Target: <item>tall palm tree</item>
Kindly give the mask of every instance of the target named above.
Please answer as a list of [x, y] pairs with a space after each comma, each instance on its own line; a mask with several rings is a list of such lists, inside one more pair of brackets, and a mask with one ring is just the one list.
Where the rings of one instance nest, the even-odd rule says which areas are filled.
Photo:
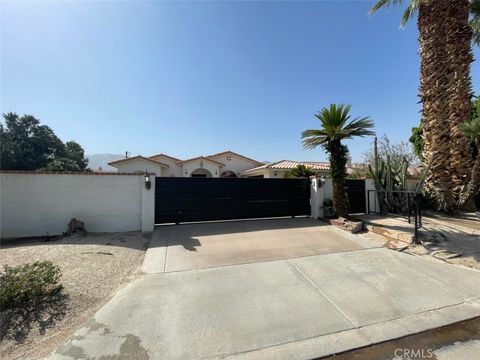
[[306, 130], [302, 132], [303, 146], [307, 149], [312, 149], [320, 146], [324, 148], [329, 155], [330, 167], [333, 189], [333, 203], [335, 211], [339, 216], [344, 216], [348, 214], [348, 202], [345, 191], [346, 166], [348, 158], [348, 150], [347, 146], [341, 143], [342, 140], [357, 137], [362, 137], [376, 134], [371, 129], [374, 125], [372, 120], [368, 117], [357, 118], [351, 119], [350, 113], [351, 105], [335, 104], [331, 104], [329, 108], [324, 108], [315, 114], [321, 125], [320, 129]]
[[[472, 95], [470, 73], [470, 64], [473, 60], [471, 49], [472, 31], [475, 32], [474, 42], [479, 40], [480, 20], [480, 0], [410, 0], [402, 17], [401, 23], [403, 27], [417, 11], [421, 62], [420, 79], [420, 95], [423, 106], [423, 138], [424, 142], [423, 159], [427, 164], [434, 157], [426, 183], [428, 187], [436, 193], [440, 209], [448, 212], [453, 211], [460, 205], [461, 193], [469, 179], [469, 170], [472, 165], [469, 153], [469, 141], [460, 130], [460, 125], [469, 118]], [[369, 12], [374, 13], [383, 7], [400, 4], [403, 0], [380, 0]]]

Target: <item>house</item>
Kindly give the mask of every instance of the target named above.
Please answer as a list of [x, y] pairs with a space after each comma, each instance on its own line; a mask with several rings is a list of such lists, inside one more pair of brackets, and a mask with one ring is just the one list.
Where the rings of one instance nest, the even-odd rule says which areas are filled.
[[142, 172], [146, 171], [154, 173], [158, 176], [165, 177], [239, 177], [244, 171], [261, 166], [262, 163], [232, 151], [226, 151], [206, 156], [200, 156], [183, 160], [164, 154], [159, 154], [148, 157], [140, 156], [136, 156], [110, 162], [109, 165], [113, 166], [121, 172]]
[[266, 164], [261, 165], [244, 171], [239, 174], [243, 177], [264, 178], [283, 178], [287, 172], [295, 168], [299, 165], [304, 165], [310, 168], [315, 171], [319, 175], [323, 175], [327, 176], [329, 173], [329, 163], [327, 162], [296, 161], [286, 160], [282, 160], [277, 162]]
[[[330, 176], [330, 166], [329, 162], [296, 161], [288, 160], [282, 160], [280, 161], [266, 164], [243, 171], [240, 175], [243, 177], [266, 178], [283, 178], [287, 172], [295, 168], [300, 165], [303, 165], [308, 167], [315, 171], [318, 176]], [[359, 163], [352, 163], [349, 158], [346, 170], [349, 175], [361, 170], [365, 171], [369, 168], [367, 164]]]

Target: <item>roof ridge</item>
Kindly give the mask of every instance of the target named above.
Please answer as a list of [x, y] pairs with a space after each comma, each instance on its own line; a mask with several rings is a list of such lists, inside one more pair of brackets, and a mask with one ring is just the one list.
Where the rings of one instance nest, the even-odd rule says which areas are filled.
[[236, 152], [229, 150], [221, 152], [206, 156], [207, 158], [222, 155], [227, 153], [231, 153], [247, 160], [253, 162], [257, 164], [262, 164], [262, 163], [256, 160], [245, 156]]
[[225, 166], [226, 165], [222, 163], [213, 159], [211, 159], [202, 155], [193, 158], [177, 161], [177, 163], [183, 163], [194, 160], [200, 159], [204, 159], [209, 161], [214, 162], [223, 166]]
[[154, 162], [161, 165], [165, 167], [169, 167], [169, 165], [153, 159], [140, 155], [135, 155], [137, 156], [130, 157], [112, 161], [107, 163], [109, 165], [115, 164], [119, 163], [133, 160], [137, 159], [141, 159], [149, 161]]
[[181, 159], [168, 155], [164, 153], [158, 153], [160, 154], [156, 154], [148, 157], [149, 158], [157, 157], [158, 156], [162, 156], [172, 159], [176, 161], [181, 161]]

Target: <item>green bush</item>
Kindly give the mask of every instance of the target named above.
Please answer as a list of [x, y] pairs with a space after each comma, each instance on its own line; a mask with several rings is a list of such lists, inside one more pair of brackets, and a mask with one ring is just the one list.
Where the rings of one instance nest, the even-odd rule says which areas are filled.
[[5, 266], [3, 272], [0, 272], [0, 311], [34, 301], [43, 296], [58, 291], [61, 287], [59, 280], [61, 273], [60, 268], [49, 261], [39, 261], [35, 262], [13, 267]]

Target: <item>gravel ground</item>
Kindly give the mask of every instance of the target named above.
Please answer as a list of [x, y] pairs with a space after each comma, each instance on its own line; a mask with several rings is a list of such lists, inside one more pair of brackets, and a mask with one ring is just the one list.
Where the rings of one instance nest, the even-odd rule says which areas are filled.
[[54, 241], [33, 241], [6, 244], [0, 247], [0, 267], [17, 265], [40, 260], [49, 260], [58, 265], [62, 271], [61, 282], [64, 288], [59, 294], [35, 311], [30, 310], [13, 315], [9, 312], [0, 313], [0, 332], [7, 320], [15, 319], [17, 325], [11, 327], [8, 332], [3, 331], [0, 344], [0, 359], [6, 360], [17, 359], [38, 359], [48, 354], [71, 335], [81, 324], [89, 318], [121, 288], [130, 282], [138, 275], [149, 239], [138, 232], [128, 233], [76, 235]]

